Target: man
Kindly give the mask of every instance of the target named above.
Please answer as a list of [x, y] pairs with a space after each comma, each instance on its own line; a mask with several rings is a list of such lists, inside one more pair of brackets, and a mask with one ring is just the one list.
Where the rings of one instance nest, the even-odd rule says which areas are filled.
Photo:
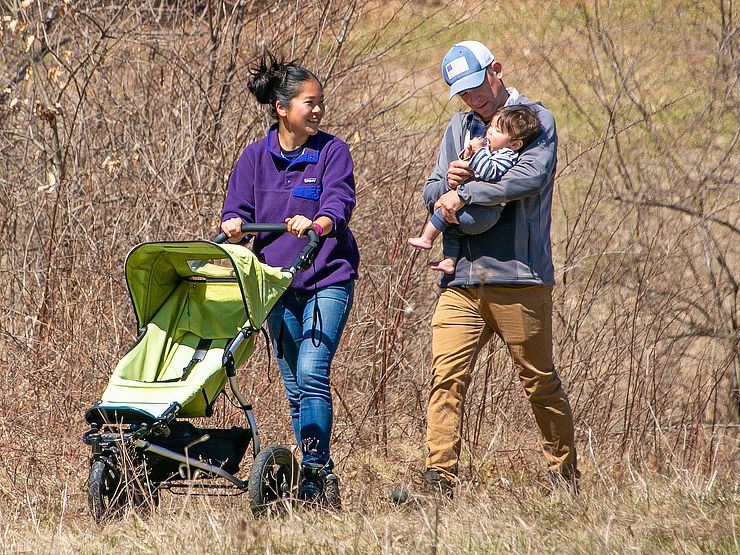
[[[554, 118], [540, 103], [528, 99], [502, 83], [502, 65], [483, 44], [476, 41], [464, 41], [453, 46], [444, 58], [442, 72], [452, 97], [458, 94], [472, 111], [454, 114], [444, 134], [435, 170], [426, 182], [423, 195], [428, 210], [441, 208], [446, 221], [456, 222], [455, 212], [465, 204], [494, 205], [506, 204], [497, 224], [483, 234], [464, 236], [461, 256], [453, 274], [442, 275], [442, 292], [432, 320], [433, 373], [427, 413], [427, 439], [428, 455], [423, 478], [426, 484], [451, 498], [456, 481], [461, 442], [463, 407], [471, 372], [480, 349], [495, 333], [503, 340], [512, 357], [542, 436], [542, 444], [551, 483], [561, 482], [576, 488], [578, 477], [571, 408], [552, 361], [552, 290], [554, 275], [550, 245], [551, 205], [556, 163], [557, 139]], [[457, 158], [471, 137], [482, 136], [497, 109], [516, 104], [528, 105], [535, 110], [540, 121], [540, 133], [521, 153], [518, 162], [496, 183], [476, 182], [468, 163]]]

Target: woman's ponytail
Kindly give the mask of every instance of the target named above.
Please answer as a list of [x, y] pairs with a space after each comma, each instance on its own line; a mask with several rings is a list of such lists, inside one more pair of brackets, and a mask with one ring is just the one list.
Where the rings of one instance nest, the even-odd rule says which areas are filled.
[[276, 102], [280, 101], [285, 107], [289, 107], [291, 101], [300, 91], [303, 82], [313, 80], [321, 84], [317, 77], [310, 71], [292, 62], [277, 59], [272, 53], [266, 52], [257, 61], [254, 65], [248, 68], [249, 73], [248, 88], [259, 103], [270, 105], [272, 116], [277, 120]]
[[275, 99], [275, 89], [279, 87], [285, 76], [285, 70], [283, 61], [279, 62], [271, 53], [267, 52], [257, 61], [256, 65], [249, 68], [250, 77], [248, 83], [248, 88], [260, 104], [272, 104]]

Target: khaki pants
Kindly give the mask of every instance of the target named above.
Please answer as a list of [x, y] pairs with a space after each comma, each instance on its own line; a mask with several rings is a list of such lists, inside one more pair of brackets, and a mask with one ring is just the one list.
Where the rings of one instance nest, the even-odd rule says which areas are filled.
[[577, 478], [573, 423], [570, 405], [554, 367], [552, 356], [552, 288], [548, 286], [507, 286], [488, 285], [475, 288], [446, 288], [441, 295], [432, 320], [433, 373], [427, 413], [427, 468], [436, 470], [449, 480], [456, 479], [461, 443], [461, 431], [464, 403], [472, 369], [481, 348], [495, 333], [504, 341], [513, 359], [527, 399], [531, 404], [541, 435], [541, 443], [550, 470], [569, 478]]

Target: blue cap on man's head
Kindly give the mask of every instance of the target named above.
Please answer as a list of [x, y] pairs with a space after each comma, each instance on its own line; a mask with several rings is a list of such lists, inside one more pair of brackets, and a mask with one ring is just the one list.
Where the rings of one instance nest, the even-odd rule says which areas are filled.
[[489, 49], [478, 41], [464, 41], [454, 45], [446, 54], [442, 63], [442, 73], [446, 82], [450, 87], [449, 98], [467, 90], [479, 87], [484, 81], [487, 67], [494, 61], [493, 55]]

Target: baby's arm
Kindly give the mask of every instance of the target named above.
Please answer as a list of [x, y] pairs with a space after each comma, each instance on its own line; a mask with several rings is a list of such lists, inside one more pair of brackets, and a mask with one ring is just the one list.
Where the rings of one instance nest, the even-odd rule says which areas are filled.
[[475, 153], [470, 161], [471, 168], [474, 172], [477, 179], [482, 181], [491, 182], [497, 181], [517, 162], [518, 154], [509, 148], [504, 148], [491, 152], [486, 149], [481, 148]]

